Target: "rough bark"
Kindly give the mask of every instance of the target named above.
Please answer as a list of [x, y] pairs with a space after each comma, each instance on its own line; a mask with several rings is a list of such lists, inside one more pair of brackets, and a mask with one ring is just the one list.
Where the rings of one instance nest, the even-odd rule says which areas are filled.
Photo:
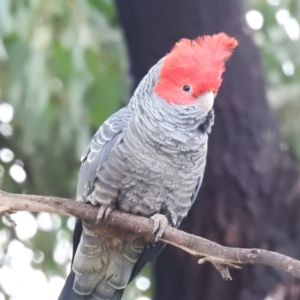
[[[183, 37], [194, 38], [199, 35], [225, 32], [237, 38], [240, 44], [228, 64], [223, 84], [215, 103], [216, 121], [209, 143], [208, 160], [204, 181], [197, 200], [181, 228], [186, 231], [215, 241], [228, 246], [241, 247], [257, 247], [280, 252], [296, 258], [300, 258], [300, 219], [298, 215], [300, 211], [300, 192], [298, 175], [296, 164], [280, 134], [274, 115], [267, 104], [264, 78], [260, 57], [244, 18], [245, 11], [242, 0], [191, 0], [187, 1], [177, 0], [116, 0], [128, 47], [134, 85], [137, 85], [149, 68], [168, 51], [176, 41]], [[263, 299], [269, 294], [283, 292], [283, 296], [275, 299], [300, 299], [300, 288], [295, 285], [293, 279], [264, 267], [247, 267], [239, 273], [233, 271], [233, 282], [223, 282], [212, 267], [199, 268], [193, 258], [174, 248], [167, 247], [156, 261], [155, 275], [156, 285], [156, 300], [174, 299], [197, 300], [235, 299], [248, 300]]]

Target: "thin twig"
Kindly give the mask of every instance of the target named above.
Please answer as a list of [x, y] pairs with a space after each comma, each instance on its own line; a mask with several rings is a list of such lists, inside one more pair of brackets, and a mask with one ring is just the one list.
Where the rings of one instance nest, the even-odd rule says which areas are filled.
[[[227, 280], [231, 280], [228, 267], [238, 268], [242, 264], [255, 264], [268, 266], [296, 277], [300, 279], [300, 261], [278, 253], [260, 249], [255, 249], [233, 248], [223, 246], [211, 241], [182, 231], [168, 226], [161, 240], [179, 248], [195, 256], [201, 257], [198, 263], [211, 262], [220, 273], [223, 279]], [[98, 208], [88, 204], [67, 199], [52, 197], [30, 195], [12, 194], [4, 192], [0, 190], [0, 214], [5, 215], [9, 213], [19, 211], [42, 212], [54, 213], [69, 216], [73, 216], [91, 222], [95, 222], [98, 212]], [[152, 236], [153, 220], [147, 218], [113, 210], [108, 219], [101, 222], [98, 226], [101, 227], [104, 223], [119, 227], [142, 234]]]

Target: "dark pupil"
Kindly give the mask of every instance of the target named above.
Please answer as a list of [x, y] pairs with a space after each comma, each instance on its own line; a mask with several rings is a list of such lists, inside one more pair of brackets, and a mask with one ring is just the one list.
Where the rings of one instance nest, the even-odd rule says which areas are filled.
[[184, 91], [186, 92], [190, 91], [190, 86], [188, 85], [184, 85], [183, 88]]

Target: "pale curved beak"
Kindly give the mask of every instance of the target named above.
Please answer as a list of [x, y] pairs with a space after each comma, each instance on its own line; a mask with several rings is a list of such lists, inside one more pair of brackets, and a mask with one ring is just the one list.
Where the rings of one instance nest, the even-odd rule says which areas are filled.
[[202, 106], [208, 111], [210, 111], [212, 109], [214, 102], [214, 96], [213, 92], [208, 92], [204, 94], [201, 94], [203, 95], [197, 97], [196, 102]]

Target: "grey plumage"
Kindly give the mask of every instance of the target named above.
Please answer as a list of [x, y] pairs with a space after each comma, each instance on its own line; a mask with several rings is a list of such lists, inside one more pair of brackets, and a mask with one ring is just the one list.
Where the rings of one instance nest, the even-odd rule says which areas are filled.
[[[162, 235], [167, 222], [176, 228], [186, 216], [196, 197], [202, 182], [206, 161], [208, 135], [214, 120], [213, 106], [214, 98], [222, 82], [222, 74], [225, 70], [224, 61], [230, 57], [238, 41], [222, 33], [211, 36], [206, 36], [193, 40], [183, 39], [177, 43], [171, 51], [151, 69], [139, 85], [127, 106], [113, 115], [101, 126], [83, 155], [78, 184], [77, 197], [79, 201], [87, 201], [100, 206], [98, 217], [103, 217], [113, 209], [153, 218], [157, 239]], [[154, 259], [164, 246], [162, 242], [150, 243], [147, 239], [135, 232], [129, 232], [124, 229], [105, 225], [95, 229], [94, 224], [89, 224], [78, 220], [73, 237], [75, 255], [73, 261], [72, 270], [58, 300], [121, 300], [125, 286], [134, 278], [147, 262]]]
[[[140, 84], [127, 107], [123, 108], [113, 115], [103, 124], [95, 135], [84, 154], [78, 182], [77, 197], [79, 201], [89, 201], [95, 205], [113, 206], [117, 209], [139, 215], [150, 217], [157, 213], [167, 216], [172, 226], [177, 227], [187, 214], [200, 188], [205, 167], [208, 133], [213, 122], [213, 111], [208, 113], [197, 104], [181, 106], [170, 104], [156, 96], [153, 91], [161, 65], [161, 61], [152, 68]], [[73, 264], [74, 280], [74, 289], [79, 300], [120, 300], [124, 289], [133, 275], [150, 259], [164, 246], [158, 242], [157, 247], [149, 245], [139, 236], [107, 226], [106, 230], [99, 237], [89, 228], [88, 224], [84, 224], [81, 239], [75, 255]]]

